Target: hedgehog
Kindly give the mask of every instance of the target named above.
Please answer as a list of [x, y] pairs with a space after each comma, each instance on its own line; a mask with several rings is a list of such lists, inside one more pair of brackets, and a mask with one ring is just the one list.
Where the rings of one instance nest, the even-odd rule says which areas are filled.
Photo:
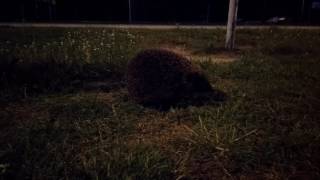
[[130, 99], [131, 99], [137, 103], [145, 106], [160, 107], [169, 107], [175, 105], [185, 98], [189, 98], [196, 94], [203, 93], [212, 92], [213, 88], [199, 67], [195, 65], [185, 57], [181, 55], [168, 50], [160, 49], [148, 49], [140, 52], [128, 63], [127, 70], [127, 87]]

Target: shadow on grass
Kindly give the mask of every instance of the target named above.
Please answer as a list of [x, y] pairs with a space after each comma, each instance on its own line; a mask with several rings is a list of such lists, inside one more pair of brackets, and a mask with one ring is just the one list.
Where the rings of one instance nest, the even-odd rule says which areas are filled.
[[91, 63], [69, 62], [59, 61], [55, 59], [41, 60], [27, 60], [15, 59], [8, 57], [3, 57], [0, 60], [0, 101], [14, 100], [26, 97], [31, 97], [43, 94], [62, 92], [70, 92], [81, 90], [99, 90], [108, 91], [112, 89], [116, 89], [123, 86], [122, 84], [123, 72], [109, 64], [101, 63]]
[[228, 97], [226, 93], [220, 90], [214, 89], [211, 90], [213, 91], [205, 92], [199, 92], [187, 97], [182, 98], [178, 100], [163, 103], [159, 104], [145, 104], [142, 106], [160, 111], [168, 111], [172, 108], [186, 108], [190, 106], [194, 106], [199, 107], [208, 105], [213, 106], [218, 106], [222, 104], [227, 101]]

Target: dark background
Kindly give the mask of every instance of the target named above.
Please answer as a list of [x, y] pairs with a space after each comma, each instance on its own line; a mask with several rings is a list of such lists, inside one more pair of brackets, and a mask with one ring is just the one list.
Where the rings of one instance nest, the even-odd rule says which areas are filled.
[[[0, 9], [0, 21], [5, 22], [87, 22], [128, 23], [128, 0], [1, 0]], [[183, 23], [214, 24], [225, 23], [227, 16], [229, 0], [132, 0], [132, 17], [133, 23]], [[305, 0], [305, 4], [304, 9], [302, 5], [303, 0], [240, 0], [239, 11], [239, 19], [244, 23], [262, 23], [275, 16], [282, 16], [287, 17], [289, 23], [319, 23], [320, 19], [320, 15], [319, 10], [311, 9], [313, 0]]]

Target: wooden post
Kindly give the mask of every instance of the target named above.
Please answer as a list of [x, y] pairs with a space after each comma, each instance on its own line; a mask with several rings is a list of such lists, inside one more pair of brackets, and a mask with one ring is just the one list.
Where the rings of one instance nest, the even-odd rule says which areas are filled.
[[237, 19], [238, 4], [239, 0], [230, 0], [229, 6], [228, 21], [227, 26], [226, 43], [225, 47], [229, 50], [233, 50], [235, 47], [235, 34]]

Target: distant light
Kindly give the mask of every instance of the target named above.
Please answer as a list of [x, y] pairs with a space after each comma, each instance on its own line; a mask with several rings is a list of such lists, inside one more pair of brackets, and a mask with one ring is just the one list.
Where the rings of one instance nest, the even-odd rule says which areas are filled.
[[287, 19], [285, 17], [281, 17], [280, 19], [279, 17], [279, 21], [283, 21]]

